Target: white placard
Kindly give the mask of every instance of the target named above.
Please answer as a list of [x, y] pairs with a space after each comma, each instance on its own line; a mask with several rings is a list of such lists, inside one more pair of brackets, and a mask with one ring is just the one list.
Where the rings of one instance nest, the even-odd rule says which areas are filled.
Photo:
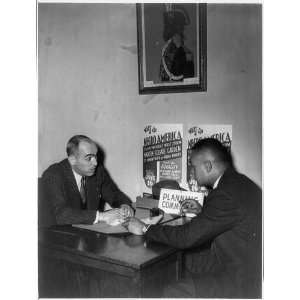
[[170, 189], [161, 189], [159, 202], [158, 207], [166, 213], [171, 214], [175, 214], [179, 215], [180, 213], [180, 206], [182, 202], [186, 199], [193, 199], [197, 200], [202, 207], [203, 203], [204, 197], [204, 192], [195, 192], [185, 191]]

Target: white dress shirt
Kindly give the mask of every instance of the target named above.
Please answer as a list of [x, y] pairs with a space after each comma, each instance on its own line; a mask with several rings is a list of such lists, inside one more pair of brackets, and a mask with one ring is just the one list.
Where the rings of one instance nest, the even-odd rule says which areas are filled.
[[77, 173], [73, 170], [72, 171], [73, 173], [75, 178], [78, 189], [80, 192], [81, 186], [81, 180], [82, 176]]
[[[77, 173], [72, 169], [72, 171], [74, 175], [76, 182], [79, 192], [80, 192], [81, 187], [81, 183], [82, 175], [80, 175]], [[92, 223], [94, 224], [99, 222], [100, 220], [100, 215], [99, 211], [96, 211], [96, 217], [94, 222]]]

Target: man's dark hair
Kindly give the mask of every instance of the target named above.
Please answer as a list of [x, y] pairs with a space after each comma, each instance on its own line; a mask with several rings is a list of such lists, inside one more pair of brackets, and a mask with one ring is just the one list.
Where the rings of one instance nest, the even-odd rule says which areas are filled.
[[94, 143], [95, 142], [88, 137], [84, 135], [76, 135], [69, 139], [66, 147], [66, 151], [68, 156], [73, 155], [78, 149], [79, 144], [82, 140], [83, 141], [90, 143]]
[[232, 166], [233, 162], [232, 161], [232, 157], [229, 149], [222, 145], [222, 143], [216, 139], [212, 138], [206, 138], [198, 141], [191, 149], [193, 153], [198, 153], [204, 151], [210, 151], [214, 155], [216, 160], [228, 166]]

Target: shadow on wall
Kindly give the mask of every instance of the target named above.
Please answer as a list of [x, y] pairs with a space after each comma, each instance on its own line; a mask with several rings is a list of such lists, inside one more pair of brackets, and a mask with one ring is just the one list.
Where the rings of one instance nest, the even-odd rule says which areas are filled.
[[100, 164], [104, 166], [104, 162], [105, 162], [106, 155], [102, 147], [96, 142], [97, 150], [98, 150], [97, 155], [97, 160], [98, 164]]

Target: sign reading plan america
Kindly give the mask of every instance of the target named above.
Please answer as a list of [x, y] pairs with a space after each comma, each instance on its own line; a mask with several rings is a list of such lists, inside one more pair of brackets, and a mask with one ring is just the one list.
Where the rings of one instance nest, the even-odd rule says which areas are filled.
[[199, 187], [195, 178], [194, 170], [191, 166], [190, 157], [191, 153], [191, 149], [195, 144], [198, 141], [205, 138], [214, 138], [218, 140], [225, 146], [228, 148], [228, 151], [231, 151], [232, 139], [232, 125], [189, 125], [187, 132], [187, 140], [188, 144], [187, 151], [187, 178], [186, 178], [190, 191], [196, 192], [200, 191], [200, 187]]
[[174, 180], [180, 183], [182, 179], [182, 144], [183, 128], [182, 124], [149, 124], [144, 127], [143, 159], [143, 176], [146, 187], [150, 188], [158, 181], [169, 179]]

